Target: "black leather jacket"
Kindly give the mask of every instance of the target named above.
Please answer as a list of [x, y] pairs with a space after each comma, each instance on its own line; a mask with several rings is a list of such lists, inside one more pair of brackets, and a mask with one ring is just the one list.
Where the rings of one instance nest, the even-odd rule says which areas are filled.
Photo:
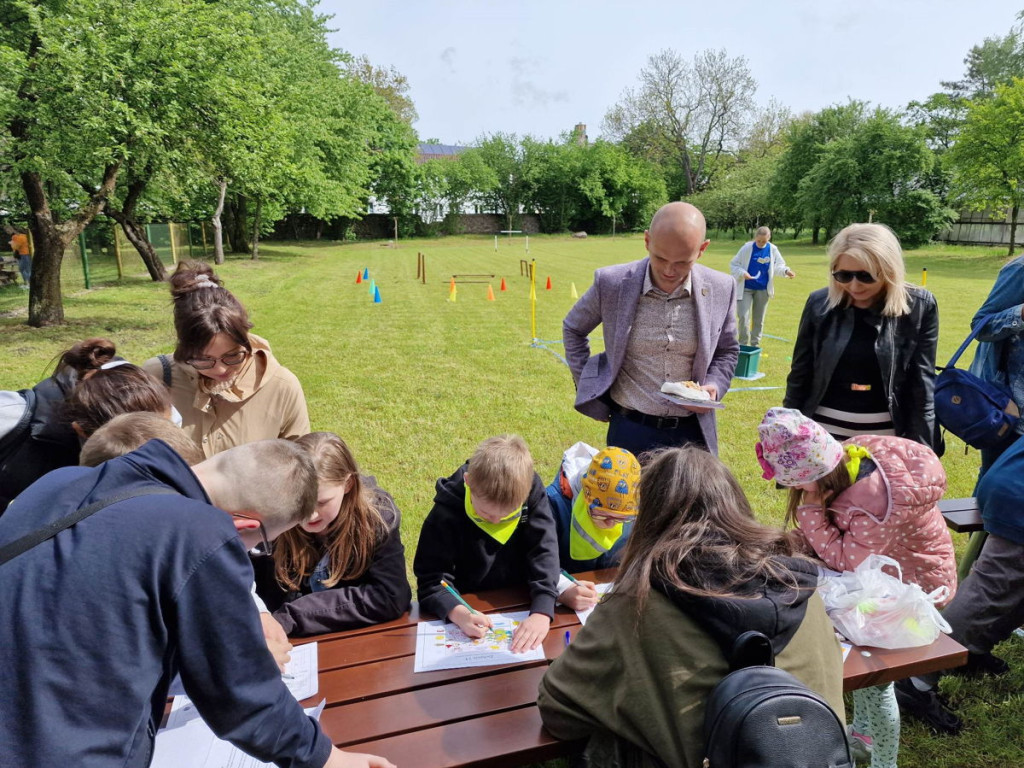
[[[908, 287], [910, 312], [897, 318], [883, 316], [872, 309], [871, 316], [878, 331], [875, 349], [890, 414], [897, 435], [927, 445], [941, 455], [942, 447], [934, 412], [935, 361], [938, 332], [938, 314], [936, 300], [930, 292], [922, 288]], [[796, 409], [811, 417], [824, 396], [839, 360], [852, 334], [855, 313], [851, 307], [827, 309], [828, 288], [810, 293], [799, 324], [783, 406]]]

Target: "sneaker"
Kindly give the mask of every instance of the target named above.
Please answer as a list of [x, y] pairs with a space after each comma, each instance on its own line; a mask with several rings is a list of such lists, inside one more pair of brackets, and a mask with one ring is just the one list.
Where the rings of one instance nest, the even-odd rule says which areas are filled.
[[848, 725], [846, 733], [851, 755], [856, 762], [861, 763], [870, 763], [873, 746], [873, 742], [871, 738], [853, 730], [853, 725]]
[[896, 682], [895, 687], [896, 697], [901, 714], [915, 718], [926, 724], [936, 733], [955, 735], [963, 729], [963, 723], [958, 716], [951, 711], [946, 703], [935, 690], [919, 691], [908, 678]]
[[969, 652], [966, 665], [948, 670], [948, 673], [968, 677], [979, 677], [985, 674], [1000, 676], [1007, 674], [1010, 669], [1009, 664], [1004, 660], [990, 653], [981, 653]]

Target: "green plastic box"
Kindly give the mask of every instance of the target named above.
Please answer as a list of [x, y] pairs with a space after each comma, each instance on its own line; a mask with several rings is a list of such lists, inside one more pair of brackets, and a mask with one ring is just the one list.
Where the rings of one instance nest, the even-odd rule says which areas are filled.
[[740, 345], [739, 355], [735, 372], [735, 376], [741, 378], [753, 378], [758, 372], [758, 368], [761, 348], [743, 345]]

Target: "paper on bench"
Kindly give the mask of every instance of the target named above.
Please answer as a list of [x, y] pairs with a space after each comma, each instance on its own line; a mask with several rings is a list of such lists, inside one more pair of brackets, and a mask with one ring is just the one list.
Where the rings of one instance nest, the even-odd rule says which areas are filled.
[[[590, 616], [593, 612], [595, 606], [581, 611], [575, 611], [581, 623], [585, 625]], [[602, 599], [605, 593], [609, 591], [613, 585], [612, 583], [605, 583], [601, 584], [596, 584], [595, 587], [599, 597], [598, 602]]]
[[442, 621], [420, 622], [417, 626], [417, 640], [414, 673], [451, 669], [500, 665], [545, 659], [543, 647], [539, 645], [535, 650], [513, 653], [510, 649], [511, 638], [518, 625], [529, 615], [528, 611], [504, 614], [490, 614], [493, 625], [484, 638], [474, 640], [466, 636], [455, 624]]
[[[157, 732], [153, 758], [149, 768], [254, 768], [272, 766], [246, 754], [233, 745], [218, 738], [200, 716], [193, 702], [186, 696], [176, 696], [173, 701], [167, 727]], [[318, 721], [327, 701], [323, 699], [318, 706], [305, 709], [306, 713]]]

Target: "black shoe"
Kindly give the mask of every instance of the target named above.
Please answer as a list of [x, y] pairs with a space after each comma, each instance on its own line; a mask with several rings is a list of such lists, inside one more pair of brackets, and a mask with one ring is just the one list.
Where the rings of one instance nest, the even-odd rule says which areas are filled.
[[966, 665], [948, 670], [948, 673], [965, 677], [979, 677], [985, 674], [1000, 676], [1007, 674], [1010, 669], [1009, 664], [1004, 660], [990, 653], [981, 653], [969, 652]]
[[957, 715], [953, 713], [935, 690], [925, 691], [919, 691], [910, 680], [898, 680], [895, 685], [896, 698], [902, 714], [918, 719], [924, 723], [937, 733], [955, 735], [963, 729], [963, 723]]

